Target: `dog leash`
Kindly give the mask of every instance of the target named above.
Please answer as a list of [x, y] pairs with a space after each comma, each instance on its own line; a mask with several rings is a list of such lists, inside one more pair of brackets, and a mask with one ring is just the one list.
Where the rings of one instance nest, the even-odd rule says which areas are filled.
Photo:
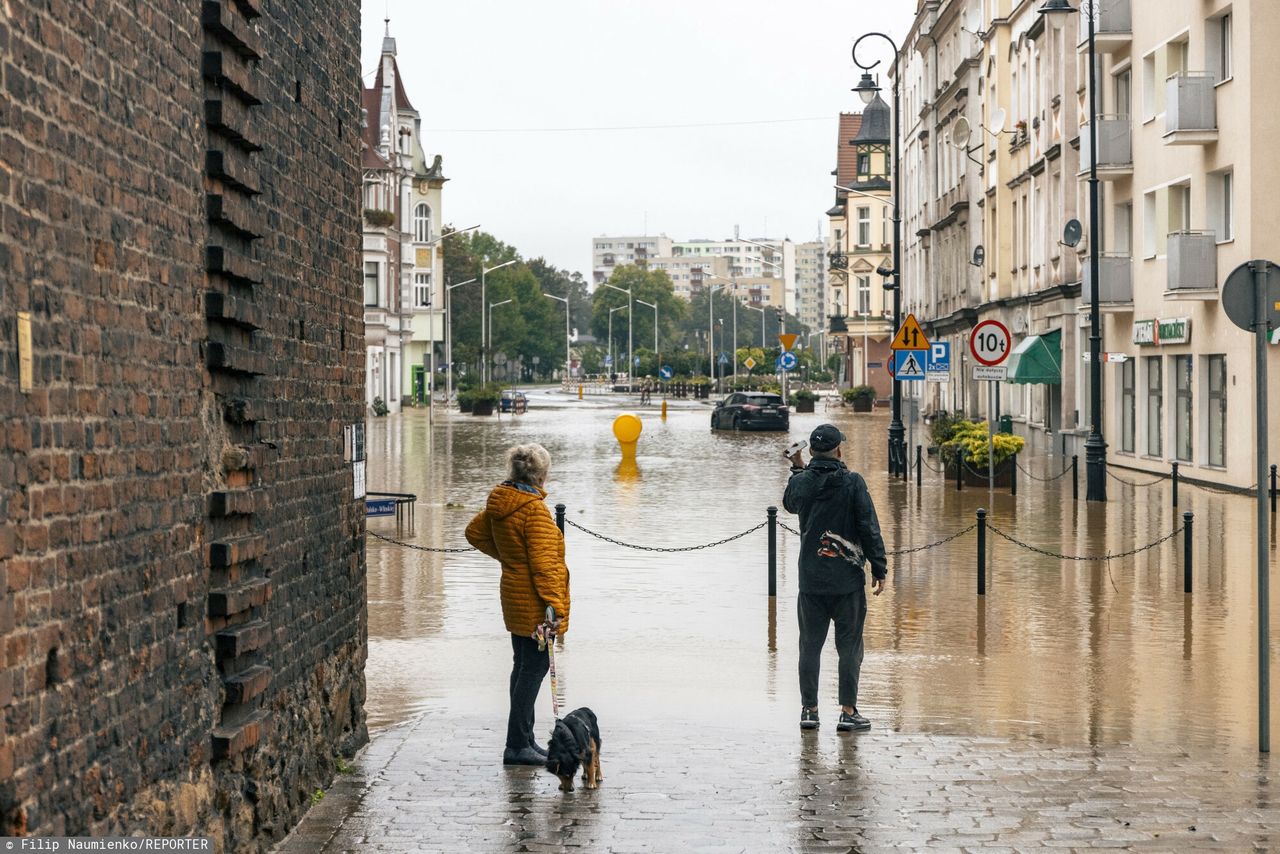
[[535, 634], [540, 651], [545, 647], [549, 657], [549, 668], [553, 719], [559, 719], [558, 688], [554, 649], [555, 636], [554, 625], [554, 609], [549, 605], [546, 610], [546, 621], [536, 629]]

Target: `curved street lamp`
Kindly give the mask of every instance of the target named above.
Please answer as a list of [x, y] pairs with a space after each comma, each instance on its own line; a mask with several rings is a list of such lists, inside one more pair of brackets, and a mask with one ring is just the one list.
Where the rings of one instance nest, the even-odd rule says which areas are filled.
[[[891, 171], [893, 190], [893, 283], [885, 288], [893, 290], [893, 323], [895, 334], [901, 323], [901, 184], [900, 93], [899, 50], [895, 40], [882, 32], [871, 32], [861, 36], [855, 41], [851, 53], [854, 62], [863, 72], [857, 86], [853, 88], [865, 105], [869, 105], [881, 90], [869, 72], [879, 65], [880, 59], [867, 65], [858, 60], [858, 47], [868, 38], [880, 38], [888, 42], [893, 51], [893, 126], [892, 130], [893, 160]], [[901, 419], [901, 383], [895, 378], [893, 382], [891, 421], [888, 432], [889, 458], [889, 474], [906, 477], [905, 429]]]
[[[502, 301], [488, 303], [488, 336], [490, 343], [492, 348], [492, 325], [493, 309], [499, 306], [511, 303], [515, 300], [507, 299]], [[489, 365], [486, 360], [486, 367]]]
[[542, 292], [544, 296], [561, 302], [565, 305], [566, 313], [565, 317], [566, 323], [565, 331], [566, 339], [566, 355], [564, 379], [567, 386], [571, 378], [570, 313], [570, 304], [568, 298]]

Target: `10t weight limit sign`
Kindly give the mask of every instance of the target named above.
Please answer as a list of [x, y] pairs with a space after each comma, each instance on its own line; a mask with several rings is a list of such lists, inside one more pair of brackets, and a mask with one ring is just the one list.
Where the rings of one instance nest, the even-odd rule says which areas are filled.
[[979, 365], [988, 366], [1000, 365], [1008, 358], [1011, 346], [1011, 337], [1008, 329], [997, 320], [985, 320], [975, 326], [970, 334], [969, 345], [971, 354]]

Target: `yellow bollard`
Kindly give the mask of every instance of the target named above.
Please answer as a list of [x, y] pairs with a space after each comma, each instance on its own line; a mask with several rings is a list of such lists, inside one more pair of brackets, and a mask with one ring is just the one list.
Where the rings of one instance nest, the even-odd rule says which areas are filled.
[[667, 401], [665, 396], [662, 401], [661, 408], [661, 420], [665, 422], [667, 418]]
[[637, 415], [627, 413], [617, 416], [613, 423], [613, 432], [619, 443], [623, 459], [634, 461], [637, 441], [642, 431], [642, 421]]
[[580, 383], [578, 386], [578, 399], [581, 400], [583, 399], [583, 387]]

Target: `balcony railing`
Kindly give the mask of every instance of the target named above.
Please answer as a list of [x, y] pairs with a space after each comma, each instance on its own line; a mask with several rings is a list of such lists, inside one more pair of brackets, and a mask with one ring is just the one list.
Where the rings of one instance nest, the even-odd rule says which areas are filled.
[[[1132, 40], [1131, 0], [1092, 0], [1091, 4], [1099, 9], [1095, 23], [1095, 44], [1100, 52], [1111, 52], [1129, 44]], [[1084, 50], [1088, 47], [1087, 28], [1087, 20], [1082, 20], [1079, 29], [1079, 49]]]
[[[1099, 277], [1100, 281], [1099, 298], [1100, 305], [1131, 305], [1133, 301], [1132, 261], [1129, 255], [1106, 253], [1099, 258]], [[1092, 302], [1092, 279], [1090, 265], [1085, 261], [1083, 273], [1082, 302], [1087, 304]]]
[[1200, 145], [1216, 142], [1218, 138], [1216, 115], [1216, 76], [1206, 72], [1183, 72], [1169, 77], [1166, 82], [1166, 108], [1164, 141], [1169, 145]]
[[1168, 290], [1172, 292], [1193, 291], [1217, 291], [1217, 252], [1216, 237], [1214, 231], [1183, 231], [1169, 234], [1167, 241], [1167, 260]]
[[[1100, 116], [1098, 122], [1097, 134], [1098, 140], [1098, 169], [1101, 177], [1112, 177], [1132, 174], [1133, 168], [1131, 122], [1129, 116]], [[1080, 130], [1080, 175], [1088, 174], [1090, 166], [1090, 127], [1086, 123]]]

